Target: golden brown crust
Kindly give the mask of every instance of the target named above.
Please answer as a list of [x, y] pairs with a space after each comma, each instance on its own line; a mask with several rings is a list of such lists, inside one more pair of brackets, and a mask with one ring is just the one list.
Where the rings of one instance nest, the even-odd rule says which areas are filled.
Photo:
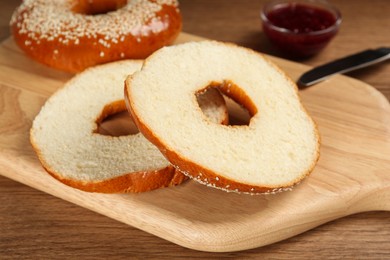
[[108, 193], [137, 193], [149, 191], [165, 187], [176, 186], [188, 179], [185, 175], [175, 170], [172, 166], [168, 166], [168, 167], [158, 170], [124, 174], [124, 175], [112, 179], [96, 182], [83, 182], [76, 180], [66, 179], [61, 177], [49, 169], [45, 167], [46, 171], [55, 178], [65, 184], [74, 188], [89, 192]]
[[[182, 20], [181, 15], [176, 6], [167, 5], [163, 5], [161, 10], [156, 13], [155, 17], [163, 20], [168, 25], [163, 30], [145, 35], [134, 36], [130, 34], [120, 39], [117, 43], [110, 46], [98, 43], [105, 40], [105, 35], [96, 35], [98, 37], [80, 36], [77, 41], [68, 41], [66, 45], [62, 42], [64, 37], [63, 35], [55, 35], [53, 40], [46, 37], [41, 38], [39, 34], [35, 32], [30, 33], [22, 32], [18, 26], [24, 22], [24, 17], [28, 17], [30, 10], [26, 10], [18, 13], [17, 17], [11, 21], [11, 31], [15, 41], [20, 48], [30, 57], [39, 62], [57, 69], [70, 72], [79, 72], [88, 67], [117, 60], [126, 59], [144, 59], [158, 49], [173, 42], [181, 31], [182, 25]], [[150, 26], [151, 20], [144, 25], [146, 27]], [[97, 5], [98, 10], [103, 7]], [[89, 7], [79, 7], [83, 9]]]

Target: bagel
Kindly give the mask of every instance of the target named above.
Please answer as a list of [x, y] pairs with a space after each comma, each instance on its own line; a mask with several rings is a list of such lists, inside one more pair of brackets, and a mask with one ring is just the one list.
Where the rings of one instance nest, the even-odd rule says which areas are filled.
[[[177, 169], [198, 182], [227, 191], [255, 194], [260, 193], [272, 193], [290, 189], [306, 177], [312, 170], [318, 160], [320, 143], [317, 127], [300, 102], [296, 85], [276, 66], [261, 55], [251, 50], [231, 44], [209, 41], [201, 41], [162, 48], [147, 59], [140, 71], [127, 78], [125, 92], [126, 103], [139, 130], [153, 143], [158, 147], [165, 156]], [[209, 88], [218, 88], [226, 95], [245, 107], [251, 115], [248, 125], [219, 125], [205, 119], [196, 103], [195, 94]], [[171, 125], [175, 125], [174, 129], [167, 131]], [[161, 122], [160, 118], [170, 118]]]
[[[141, 192], [179, 184], [188, 178], [176, 171], [161, 154], [158, 149], [145, 139], [141, 133], [116, 137], [116, 136], [98, 134], [98, 125], [108, 116], [126, 110], [123, 92], [124, 81], [126, 76], [140, 69], [143, 61], [128, 60], [101, 65], [86, 70], [73, 78], [61, 89], [48, 99], [34, 120], [30, 132], [30, 141], [41, 163], [48, 173], [65, 184], [84, 191], [108, 193], [131, 192]], [[218, 91], [204, 93], [199, 98], [199, 105], [210, 119], [217, 123], [226, 122], [227, 118], [227, 109], [222, 96]]]
[[14, 12], [10, 22], [12, 34], [17, 45], [29, 56], [39, 62], [60, 70], [71, 72], [79, 72], [90, 66], [123, 59], [143, 59], [162, 46], [172, 43], [179, 33], [182, 26], [181, 17], [176, 0], [92, 0], [25, 0]]

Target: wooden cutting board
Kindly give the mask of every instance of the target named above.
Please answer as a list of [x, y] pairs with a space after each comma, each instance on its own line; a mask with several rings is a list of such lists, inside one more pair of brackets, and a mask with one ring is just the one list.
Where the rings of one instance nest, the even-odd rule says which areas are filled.
[[[322, 140], [321, 157], [311, 176], [291, 191], [273, 195], [262, 195], [256, 196], [232, 194], [206, 187], [191, 181], [177, 187], [158, 190], [141, 194], [95, 194], [83, 192], [64, 185], [46, 174], [36, 157], [29, 142], [29, 131], [32, 121], [48, 97], [73, 75], [50, 69], [27, 58], [14, 44], [11, 38], [0, 44], [0, 174], [35, 188], [133, 226], [182, 246], [203, 251], [237, 251], [261, 246], [276, 242], [298, 234], [324, 223], [353, 213], [375, 210], [390, 210], [390, 105], [386, 98], [373, 88], [362, 82], [343, 76], [336, 76], [327, 81], [300, 92], [305, 105], [319, 126]], [[281, 59], [269, 57], [295, 80], [309, 67]], [[177, 42], [196, 40], [201, 39], [183, 32]]]

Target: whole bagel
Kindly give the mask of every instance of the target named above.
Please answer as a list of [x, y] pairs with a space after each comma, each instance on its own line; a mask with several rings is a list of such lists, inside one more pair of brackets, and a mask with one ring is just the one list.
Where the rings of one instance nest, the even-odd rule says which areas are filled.
[[173, 42], [181, 30], [182, 24], [181, 17], [176, 0], [160, 0], [156, 1], [148, 0], [117, 0], [113, 1], [94, 0], [90, 1], [84, 0], [25, 0], [15, 11], [10, 22], [11, 30], [16, 43], [27, 55], [39, 62], [54, 68], [70, 72], [79, 72], [91, 66], [121, 59], [143, 59], [158, 49]]

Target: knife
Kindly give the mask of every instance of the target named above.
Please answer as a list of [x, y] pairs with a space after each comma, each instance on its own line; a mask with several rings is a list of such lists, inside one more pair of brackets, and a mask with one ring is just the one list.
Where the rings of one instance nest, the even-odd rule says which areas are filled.
[[348, 72], [372, 65], [386, 60], [390, 58], [390, 48], [383, 47], [376, 49], [371, 49], [367, 50], [342, 58], [336, 60], [317, 67], [308, 71], [301, 76], [298, 80], [298, 84], [300, 88], [305, 88], [315, 84], [335, 74]]

